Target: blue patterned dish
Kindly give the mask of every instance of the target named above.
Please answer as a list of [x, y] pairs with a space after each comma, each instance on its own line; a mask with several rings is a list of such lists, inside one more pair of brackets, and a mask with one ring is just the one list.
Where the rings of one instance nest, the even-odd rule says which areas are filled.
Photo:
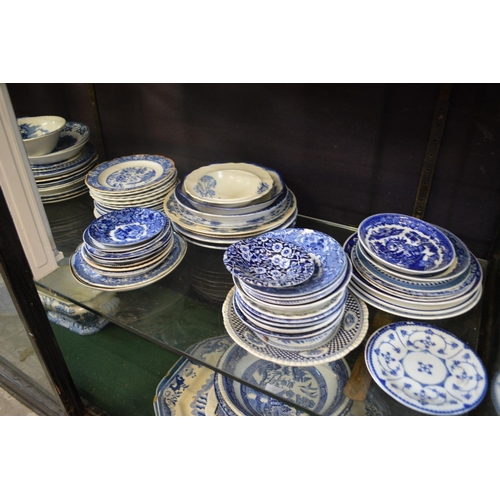
[[223, 262], [227, 269], [245, 283], [260, 287], [270, 287], [277, 288], [294, 286], [307, 281], [314, 273], [314, 262], [308, 253], [298, 246], [266, 235], [241, 240], [229, 247], [224, 253]]
[[168, 229], [170, 222], [167, 216], [161, 212], [145, 208], [132, 207], [116, 211], [110, 212], [93, 221], [88, 227], [88, 234], [93, 242], [97, 242], [100, 248], [117, 247], [128, 247], [138, 245], [152, 239], [157, 236], [166, 228]]
[[271, 195], [271, 191], [273, 187], [273, 180], [266, 169], [251, 164], [241, 163], [225, 163], [210, 165], [196, 169], [185, 177], [183, 186], [188, 196], [195, 201], [209, 204], [237, 207], [261, 200]]
[[374, 215], [363, 220], [359, 226], [358, 233], [360, 243], [372, 257], [389, 268], [411, 274], [428, 274], [441, 272], [451, 266], [456, 256], [454, 247], [448, 237], [441, 231], [431, 224], [409, 216], [398, 214], [385, 213]]
[[229, 336], [239, 345], [259, 358], [289, 366], [310, 366], [341, 359], [358, 346], [362, 341], [368, 330], [368, 310], [365, 303], [349, 292], [343, 319], [336, 335], [328, 342], [320, 347], [297, 352], [289, 351], [269, 345], [263, 341], [249, 328], [241, 322], [234, 310], [232, 298], [233, 291], [229, 291], [222, 308], [224, 325]]
[[37, 156], [30, 156], [29, 161], [31, 165], [45, 165], [63, 162], [64, 161], [77, 156], [82, 151], [90, 136], [90, 130], [88, 126], [82, 123], [74, 122], [67, 122], [63, 128], [56, 146], [54, 150], [48, 154]]
[[485, 396], [488, 384], [486, 372], [482, 362], [473, 350], [453, 334], [443, 329], [426, 323], [402, 321], [384, 326], [375, 332], [368, 340], [365, 350], [366, 365], [375, 382], [386, 392], [400, 403], [419, 412], [432, 415], [457, 415], [466, 413], [478, 406]]
[[57, 116], [38, 116], [34, 117], [24, 117], [17, 120], [24, 146], [29, 157], [45, 155], [53, 151], [56, 146], [62, 130], [66, 123], [64, 118]]
[[52, 164], [42, 165], [44, 166], [32, 165], [31, 166], [35, 179], [44, 181], [79, 170], [82, 167], [97, 158], [96, 147], [90, 143], [87, 142], [81, 152], [74, 157], [64, 161]]
[[[292, 402], [318, 415], [333, 416], [347, 413], [352, 403], [344, 394], [343, 390], [350, 375], [349, 367], [344, 359], [309, 367], [287, 367], [256, 357], [240, 346], [234, 345], [227, 349], [220, 359], [217, 367], [223, 371], [234, 374], [237, 378]], [[217, 373], [215, 383], [221, 397], [235, 413], [242, 415], [265, 416], [294, 416], [307, 415], [302, 411], [298, 410], [251, 387]]]
[[87, 185], [92, 189], [97, 191], [122, 193], [129, 192], [143, 191], [161, 183], [167, 182], [172, 176], [176, 175], [175, 163], [170, 159], [162, 156], [141, 154], [117, 158], [107, 162], [102, 163], [97, 166], [88, 174], [87, 181]]

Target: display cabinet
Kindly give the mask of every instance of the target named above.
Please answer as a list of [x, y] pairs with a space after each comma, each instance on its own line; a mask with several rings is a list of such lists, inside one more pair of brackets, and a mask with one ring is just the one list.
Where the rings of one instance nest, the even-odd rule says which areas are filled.
[[[278, 169], [298, 199], [299, 215], [294, 226], [321, 231], [344, 244], [365, 217], [378, 212], [406, 213], [429, 221], [458, 235], [478, 259], [483, 273], [483, 291], [480, 302], [460, 316], [431, 320], [432, 324], [454, 334], [477, 353], [485, 365], [489, 383], [500, 368], [498, 344], [498, 244], [496, 237], [500, 211], [497, 128], [493, 109], [499, 109], [498, 86], [428, 85], [274, 85], [103, 85], [8, 85], [16, 115], [53, 113], [88, 122], [101, 160], [137, 153], [156, 153], [175, 159], [180, 178], [198, 166], [219, 161], [248, 161]], [[214, 339], [225, 345], [234, 345], [225, 328], [222, 307], [234, 281], [222, 262], [223, 251], [189, 243], [186, 255], [179, 266], [166, 277], [143, 288], [117, 293], [116, 308], [81, 299], [67, 263], [82, 239], [83, 231], [94, 217], [92, 198], [87, 194], [63, 202], [43, 205], [57, 250], [63, 254], [55, 270], [36, 280], [36, 289], [80, 307], [173, 355], [165, 373], [177, 357], [217, 374], [306, 414], [322, 414], [302, 401], [279, 391], [265, 379], [249, 378], [195, 347]], [[422, 415], [388, 395], [373, 382], [364, 362], [365, 341], [381, 326], [406, 318], [365, 303], [367, 315], [341, 357], [348, 373], [343, 393], [351, 414]], [[469, 414], [496, 415], [489, 386], [483, 401]]]

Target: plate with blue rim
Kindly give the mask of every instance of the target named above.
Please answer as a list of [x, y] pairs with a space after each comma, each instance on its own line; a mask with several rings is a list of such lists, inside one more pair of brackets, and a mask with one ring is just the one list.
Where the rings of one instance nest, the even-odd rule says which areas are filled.
[[314, 366], [296, 367], [283, 366], [257, 357], [238, 345], [233, 345], [226, 350], [216, 366], [224, 372], [232, 373], [238, 378], [252, 385], [246, 385], [217, 373], [214, 381], [219, 401], [223, 400], [237, 415], [266, 416], [296, 416], [307, 415], [307, 412], [302, 411], [253, 388], [258, 387], [309, 410], [314, 414], [329, 416], [344, 415], [348, 413], [353, 402], [344, 395], [343, 390], [350, 376], [350, 370], [346, 361], [342, 359]]
[[80, 153], [69, 159], [52, 164], [40, 165], [30, 165], [36, 180], [50, 180], [51, 178], [71, 173], [86, 165], [98, 157], [95, 146], [87, 141]]
[[265, 235], [241, 240], [229, 247], [223, 255], [223, 262], [230, 273], [236, 276], [245, 283], [260, 287], [270, 287], [274, 288], [291, 287], [307, 281], [312, 275], [314, 271], [314, 261], [306, 251], [301, 247], [291, 243]]
[[29, 161], [31, 165], [47, 165], [62, 162], [78, 155], [82, 150], [89, 139], [90, 135], [90, 128], [85, 124], [77, 122], [67, 122], [61, 132], [61, 134], [55, 149], [51, 153], [40, 156], [30, 156]]
[[452, 265], [456, 256], [454, 247], [450, 240], [441, 230], [429, 223], [407, 215], [390, 213], [380, 213], [366, 218], [359, 224], [358, 233], [360, 243], [372, 257], [387, 267], [404, 273], [422, 275], [442, 272]]
[[368, 370], [374, 381], [388, 394], [400, 403], [419, 412], [431, 415], [458, 415], [470, 412], [481, 403], [487, 391], [488, 380], [485, 368], [481, 360], [469, 346], [453, 334], [439, 327], [422, 322], [402, 321], [387, 325], [374, 332], [368, 340], [365, 349], [365, 359]]
[[234, 293], [234, 287], [228, 294], [222, 308], [224, 325], [227, 332], [234, 342], [258, 357], [264, 359], [289, 366], [307, 366], [334, 361], [345, 356], [359, 345], [367, 333], [369, 314], [366, 304], [360, 299], [351, 293], [348, 294], [344, 315], [339, 329], [336, 335], [321, 347], [299, 351], [289, 351], [269, 345], [258, 337], [250, 328], [242, 323], [234, 310], [232, 297]]
[[157, 155], [139, 154], [121, 157], [99, 164], [90, 172], [87, 178], [87, 184], [89, 188], [97, 191], [121, 193], [143, 191], [164, 182], [168, 182], [176, 173], [175, 163], [169, 158]]
[[127, 247], [136, 246], [146, 242], [156, 237], [166, 228], [170, 227], [170, 221], [166, 215], [162, 212], [146, 208], [136, 207], [132, 207], [110, 212], [96, 219], [90, 224], [86, 230], [91, 241], [99, 248]]
[[174, 243], [170, 252], [164, 260], [159, 263], [157, 267], [141, 275], [130, 277], [115, 278], [104, 276], [95, 268], [87, 264], [81, 253], [81, 244], [70, 258], [70, 269], [73, 275], [78, 282], [86, 286], [97, 289], [111, 291], [123, 291], [132, 290], [146, 286], [163, 278], [175, 270], [185, 256], [187, 249], [187, 244], [182, 237], [174, 233]]

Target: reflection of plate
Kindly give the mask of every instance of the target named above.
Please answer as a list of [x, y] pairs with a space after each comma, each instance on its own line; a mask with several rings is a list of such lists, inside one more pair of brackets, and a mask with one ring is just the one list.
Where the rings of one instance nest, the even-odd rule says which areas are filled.
[[368, 310], [365, 304], [353, 294], [349, 293], [343, 320], [336, 335], [324, 345], [320, 347], [294, 352], [271, 346], [258, 338], [251, 329], [244, 325], [235, 313], [232, 298], [235, 290], [231, 290], [226, 299], [222, 308], [224, 323], [227, 332], [236, 343], [257, 357], [288, 366], [310, 366], [337, 360], [345, 356], [361, 343], [368, 329]]
[[78, 155], [88, 141], [90, 136], [90, 130], [88, 126], [84, 124], [76, 122], [67, 122], [62, 131], [56, 147], [53, 152], [42, 156], [30, 156], [29, 159], [30, 164], [35, 165], [44, 165], [56, 163], [69, 159]]
[[419, 412], [434, 415], [456, 415], [469, 412], [481, 402], [485, 395], [487, 387], [487, 377], [485, 369], [481, 361], [469, 347], [454, 335], [440, 328], [425, 323], [405, 321], [386, 325], [375, 332], [367, 342], [365, 350], [366, 365], [372, 377], [379, 386], [400, 403]]
[[500, 371], [496, 373], [496, 374], [493, 378], [490, 391], [492, 400], [496, 411], [499, 416], [500, 414]]
[[359, 239], [361, 244], [371, 256], [389, 268], [405, 272], [409, 274], [426, 274], [442, 272], [450, 266], [456, 257], [454, 247], [446, 235], [434, 226], [421, 220], [405, 215], [386, 213], [371, 216], [365, 219], [360, 223], [358, 231]]

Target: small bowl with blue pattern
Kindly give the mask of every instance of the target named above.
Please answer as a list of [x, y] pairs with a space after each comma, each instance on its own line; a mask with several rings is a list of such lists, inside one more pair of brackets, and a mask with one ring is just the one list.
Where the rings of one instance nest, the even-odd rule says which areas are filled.
[[23, 142], [29, 157], [34, 156], [41, 156], [52, 152], [56, 147], [62, 130], [67, 122], [64, 118], [57, 116], [37, 116], [35, 117], [24, 117], [17, 120]]
[[237, 276], [240, 280], [248, 284], [260, 287], [280, 288], [285, 287], [293, 287], [310, 279], [314, 272], [315, 266], [313, 258], [300, 246], [291, 243], [261, 235], [261, 236], [240, 240], [232, 245], [224, 252], [223, 263], [233, 276]]

